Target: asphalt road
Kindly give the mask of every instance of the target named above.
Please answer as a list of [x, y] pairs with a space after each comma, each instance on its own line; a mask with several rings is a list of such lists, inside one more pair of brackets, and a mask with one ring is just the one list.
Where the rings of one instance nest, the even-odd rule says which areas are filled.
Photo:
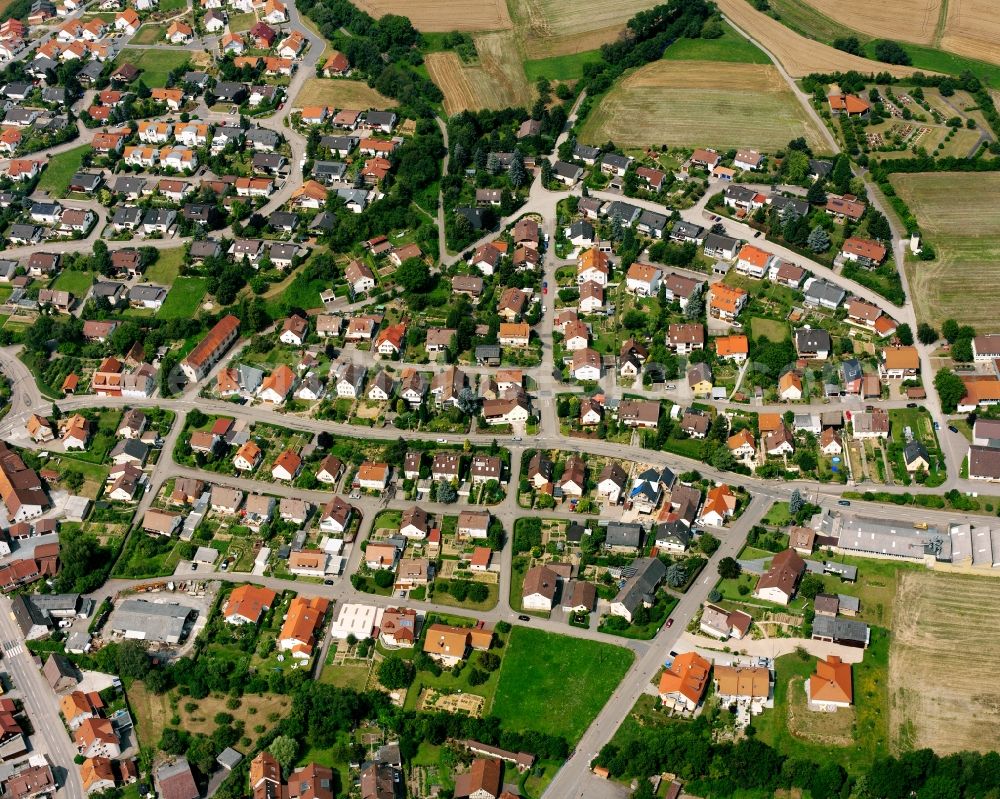
[[9, 673], [15, 689], [22, 699], [26, 711], [34, 728], [33, 742], [34, 748], [48, 754], [58, 782], [61, 786], [56, 796], [78, 799], [84, 795], [78, 768], [73, 761], [77, 753], [75, 746], [69, 737], [58, 709], [58, 700], [39, 670], [35, 668], [31, 653], [23, 646], [23, 635], [13, 619], [10, 600], [3, 596], [0, 600], [0, 639], [3, 643], [18, 642], [15, 655], [6, 646], [1, 666]]

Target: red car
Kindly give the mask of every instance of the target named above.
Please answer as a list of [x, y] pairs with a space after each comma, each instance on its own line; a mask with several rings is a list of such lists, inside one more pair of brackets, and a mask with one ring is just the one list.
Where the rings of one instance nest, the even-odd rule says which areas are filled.
[[666, 627], [669, 628], [672, 626], [674, 619], [669, 617], [666, 623]]

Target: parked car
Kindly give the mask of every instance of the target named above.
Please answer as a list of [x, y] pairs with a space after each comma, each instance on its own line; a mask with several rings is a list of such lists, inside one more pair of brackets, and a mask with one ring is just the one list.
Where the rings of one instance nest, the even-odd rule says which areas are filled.
[[674, 621], [674, 619], [672, 618], [668, 618], [666, 623], [666, 627], [669, 628], [671, 627]]
[[530, 622], [530, 617], [526, 615], [519, 615], [518, 617], [519, 621]]
[[948, 428], [950, 432], [955, 433], [959, 433], [959, 432], [958, 428], [954, 425], [949, 425]]
[[838, 501], [838, 504], [842, 506], [850, 506], [851, 502], [848, 500], [843, 500], [843, 499]]

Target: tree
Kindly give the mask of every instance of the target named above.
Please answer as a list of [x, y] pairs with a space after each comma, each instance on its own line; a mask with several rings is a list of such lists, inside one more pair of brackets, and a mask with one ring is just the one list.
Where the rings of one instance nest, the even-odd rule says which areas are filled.
[[196, 429], [204, 426], [208, 421], [208, 417], [203, 412], [196, 408], [191, 410], [188, 414], [187, 420], [190, 427]]
[[827, 199], [823, 184], [822, 178], [818, 178], [815, 182], [811, 184], [806, 195], [806, 200], [813, 205], [821, 205], [825, 204]]
[[949, 369], [940, 369], [934, 379], [934, 384], [939, 396], [944, 412], [953, 413], [956, 409], [958, 403], [966, 393], [965, 385], [959, 376]]
[[909, 65], [911, 61], [910, 57], [907, 53], [897, 42], [890, 40], [880, 40], [875, 43], [874, 53], [877, 60], [890, 64], [903, 65]]
[[428, 265], [422, 260], [418, 258], [409, 258], [403, 262], [393, 275], [394, 279], [406, 292], [422, 293], [428, 290], [434, 283]]
[[838, 192], [842, 194], [849, 191], [852, 174], [849, 158], [845, 155], [841, 154], [837, 159], [834, 165], [831, 176], [831, 181]]
[[818, 575], [812, 574], [807, 574], [802, 580], [799, 587], [799, 594], [808, 599], [813, 599], [824, 590], [824, 585], [822, 580]]
[[412, 663], [395, 656], [385, 658], [379, 668], [378, 675], [379, 682], [387, 689], [394, 690], [409, 687], [414, 681], [416, 672]]
[[797, 453], [795, 461], [803, 472], [810, 472], [816, 469], [817, 465], [816, 457], [810, 449], [802, 449]]
[[856, 36], [848, 36], [834, 39], [832, 43], [835, 48], [854, 55], [863, 56], [864, 54], [863, 48], [859, 40]]
[[375, 572], [373, 579], [376, 585], [381, 588], [387, 588], [393, 585], [394, 581], [394, 576], [391, 570], [380, 569]]
[[547, 186], [552, 178], [552, 165], [548, 158], [543, 157], [541, 163], [541, 180], [543, 186]]
[[869, 235], [873, 238], [882, 241], [889, 241], [891, 238], [891, 230], [887, 219], [884, 214], [871, 208], [868, 213], [867, 225]]
[[458, 497], [457, 489], [450, 482], [443, 482], [438, 486], [437, 495], [437, 500], [442, 503], [449, 504], [456, 502]]
[[947, 319], [942, 324], [941, 333], [948, 342], [949, 344], [953, 344], [959, 336], [960, 327], [955, 319]]
[[951, 356], [955, 361], [964, 362], [969, 362], [973, 360], [972, 337], [963, 335], [956, 339], [951, 348]]
[[700, 551], [709, 556], [713, 555], [718, 549], [722, 541], [710, 533], [706, 532], [700, 536], [698, 543], [698, 547]]
[[116, 662], [119, 676], [128, 679], [143, 679], [148, 672], [151, 666], [147, 652], [139, 641], [126, 639], [118, 647], [116, 655]]
[[796, 517], [803, 508], [805, 504], [804, 498], [802, 496], [800, 491], [796, 487], [793, 491], [790, 497], [789, 504], [789, 512], [791, 516]]
[[472, 416], [478, 413], [479, 405], [478, 398], [474, 390], [469, 387], [465, 387], [460, 392], [456, 399], [458, 408], [464, 415]]
[[519, 151], [515, 149], [511, 163], [508, 169], [508, 180], [514, 189], [521, 188], [527, 181], [527, 174], [524, 166], [523, 159]]
[[807, 247], [814, 253], [821, 253], [825, 252], [830, 248], [831, 242], [828, 232], [820, 226], [816, 226], [810, 232], [806, 242]]
[[674, 563], [668, 567], [665, 577], [667, 584], [674, 588], [679, 588], [683, 586], [687, 579], [687, 570], [682, 563]]
[[279, 735], [269, 745], [268, 750], [278, 763], [285, 775], [289, 773], [298, 753], [298, 745], [295, 739], [287, 735]]
[[914, 338], [912, 330], [908, 323], [902, 323], [897, 327], [896, 336], [904, 346], [913, 346]]
[[727, 445], [724, 444], [717, 447], [713, 452], [711, 458], [711, 465], [715, 468], [721, 471], [732, 470], [736, 463], [735, 458]]
[[788, 153], [782, 165], [783, 170], [789, 183], [799, 183], [805, 180], [809, 172], [809, 160], [808, 155], [804, 152], [795, 150]]
[[475, 667], [470, 670], [468, 677], [469, 686], [476, 686], [484, 684], [489, 678], [489, 674]]
[[704, 312], [705, 304], [703, 289], [704, 284], [699, 284], [692, 292], [688, 299], [688, 303], [684, 311], [685, 319], [690, 320], [699, 319]]
[[917, 338], [921, 344], [930, 345], [937, 341], [938, 337], [938, 333], [932, 326], [925, 322], [921, 322], [918, 326], [917, 333]]
[[740, 576], [742, 569], [739, 563], [732, 557], [728, 556], [720, 560], [717, 568], [720, 576], [724, 579], [735, 579]]

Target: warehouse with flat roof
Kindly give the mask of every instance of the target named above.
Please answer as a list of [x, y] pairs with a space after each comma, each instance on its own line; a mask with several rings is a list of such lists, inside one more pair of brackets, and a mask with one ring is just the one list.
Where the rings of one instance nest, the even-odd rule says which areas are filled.
[[189, 617], [196, 615], [197, 611], [187, 606], [172, 602], [152, 602], [140, 599], [125, 599], [113, 613], [110, 620], [110, 628], [112, 632], [127, 638], [157, 643], [178, 644], [183, 639]]

